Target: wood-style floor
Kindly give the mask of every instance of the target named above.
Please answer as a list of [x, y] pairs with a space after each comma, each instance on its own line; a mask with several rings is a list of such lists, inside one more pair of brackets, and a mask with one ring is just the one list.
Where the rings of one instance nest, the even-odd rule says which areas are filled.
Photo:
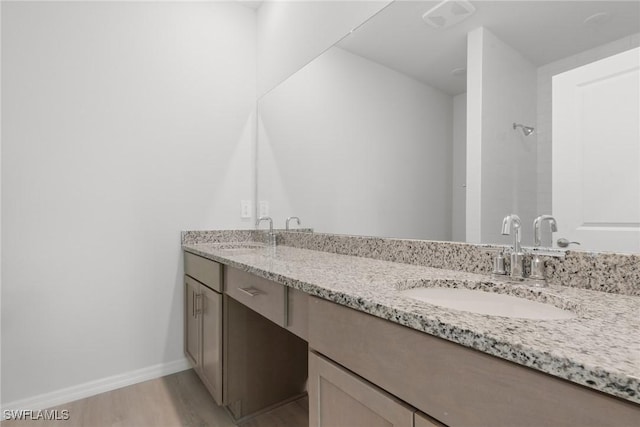
[[[69, 421], [45, 421], [41, 420], [27, 421], [14, 420], [1, 422], [3, 427], [160, 427], [232, 427], [236, 426], [224, 409], [216, 405], [192, 369], [175, 374], [104, 393], [50, 409], [69, 410]], [[241, 423], [237, 427], [308, 427], [308, 399], [300, 399]]]

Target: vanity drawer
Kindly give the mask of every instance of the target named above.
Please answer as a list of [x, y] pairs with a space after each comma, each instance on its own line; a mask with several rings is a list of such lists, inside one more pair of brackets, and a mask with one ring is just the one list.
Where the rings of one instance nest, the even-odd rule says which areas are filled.
[[199, 281], [215, 291], [222, 292], [222, 268], [220, 264], [216, 262], [188, 252], [184, 252], [184, 270], [185, 274]]
[[229, 296], [282, 327], [286, 327], [287, 288], [284, 286], [269, 280], [232, 268], [226, 267], [225, 284], [226, 292]]

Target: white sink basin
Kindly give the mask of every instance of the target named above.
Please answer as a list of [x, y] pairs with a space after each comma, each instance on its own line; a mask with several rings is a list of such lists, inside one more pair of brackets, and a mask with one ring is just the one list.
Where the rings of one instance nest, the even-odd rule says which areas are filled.
[[399, 291], [404, 296], [431, 304], [447, 308], [481, 314], [513, 318], [544, 320], [554, 320], [576, 318], [576, 313], [547, 304], [505, 294], [458, 288], [431, 287], [429, 288], [415, 288]]

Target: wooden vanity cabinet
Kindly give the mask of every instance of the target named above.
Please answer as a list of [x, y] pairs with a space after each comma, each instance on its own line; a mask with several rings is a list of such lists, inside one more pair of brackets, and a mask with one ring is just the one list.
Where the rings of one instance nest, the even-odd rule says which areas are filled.
[[218, 405], [223, 404], [222, 386], [223, 376], [222, 343], [223, 335], [222, 325], [223, 307], [223, 297], [221, 293], [204, 284], [204, 281], [214, 288], [222, 289], [222, 269], [219, 264], [185, 252], [185, 333], [185, 354], [205, 386]]
[[[380, 318], [312, 296], [309, 301], [309, 345], [312, 350], [352, 373], [435, 419], [451, 427], [466, 426], [514, 426], [548, 427], [572, 426], [590, 427], [638, 425], [640, 418], [640, 406], [575, 384], [400, 325]], [[321, 375], [310, 360], [310, 410], [312, 427], [319, 426], [317, 413], [330, 413], [334, 400], [319, 398], [316, 376]], [[418, 413], [415, 417], [416, 426], [439, 424]], [[371, 407], [364, 399], [361, 404]]]
[[[306, 388], [307, 374], [307, 342], [288, 331], [287, 321], [288, 293], [286, 288], [279, 284], [220, 264], [185, 251], [184, 257], [185, 279], [184, 322], [185, 354], [199, 377], [218, 405], [224, 405], [237, 423], [281, 403], [303, 396]], [[302, 322], [295, 321], [296, 331], [305, 331]], [[304, 307], [300, 306], [295, 317], [303, 316]], [[306, 301], [301, 295], [295, 299]]]
[[411, 427], [506, 426], [635, 426], [640, 418], [640, 405], [623, 400], [460, 345], [305, 293], [185, 252], [185, 354], [218, 404], [225, 405], [236, 421], [241, 421], [304, 394], [308, 377], [309, 413], [310, 427], [381, 426]]

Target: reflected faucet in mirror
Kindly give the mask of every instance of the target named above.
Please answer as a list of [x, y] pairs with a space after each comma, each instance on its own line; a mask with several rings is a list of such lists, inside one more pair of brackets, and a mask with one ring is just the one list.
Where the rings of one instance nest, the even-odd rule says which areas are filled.
[[268, 245], [273, 246], [277, 245], [276, 244], [276, 237], [274, 232], [273, 231], [273, 221], [271, 217], [265, 216], [263, 216], [258, 218], [256, 222], [256, 227], [260, 227], [259, 226], [262, 221], [269, 221]]
[[285, 230], [288, 231], [290, 230], [290, 225], [289, 227], [290, 221], [291, 220], [296, 220], [298, 226], [302, 225], [301, 224], [299, 217], [295, 216], [291, 216], [286, 219]]
[[534, 239], [534, 247], [539, 247], [541, 244], [541, 225], [543, 221], [548, 221], [550, 225], [551, 232], [557, 232], [558, 230], [556, 221], [554, 217], [550, 215], [543, 215], [536, 217], [533, 223]]
[[[541, 226], [543, 222], [548, 221], [550, 225], [551, 232], [557, 232], [558, 230], [557, 223], [554, 217], [550, 215], [541, 215], [536, 218], [533, 223], [534, 243], [534, 248], [540, 247], [541, 243]], [[545, 263], [538, 253], [535, 253], [531, 263], [531, 271], [530, 278], [538, 281], [539, 286], [546, 286], [545, 267]]]
[[511, 214], [506, 216], [503, 220], [501, 234], [504, 235], [510, 235], [513, 227], [513, 237], [514, 239], [513, 250], [510, 257], [511, 263], [511, 279], [522, 280], [524, 277], [524, 254], [521, 249], [521, 221], [519, 216], [515, 214]]

